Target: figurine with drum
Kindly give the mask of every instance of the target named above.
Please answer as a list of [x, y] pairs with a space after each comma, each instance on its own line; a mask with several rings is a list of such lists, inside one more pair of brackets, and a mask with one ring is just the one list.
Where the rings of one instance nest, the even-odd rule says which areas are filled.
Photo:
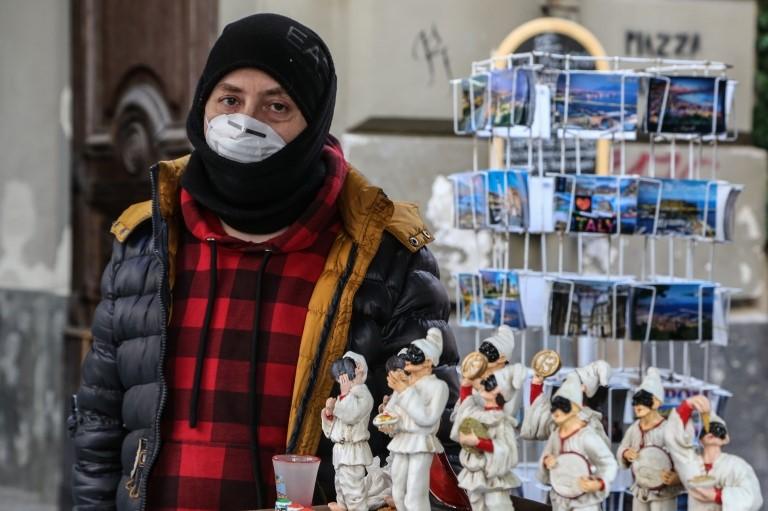
[[617, 474], [618, 466], [614, 457], [609, 448], [601, 437], [580, 415], [583, 404], [583, 393], [581, 380], [575, 373], [570, 373], [550, 401], [550, 410], [552, 419], [556, 427], [549, 436], [539, 463], [539, 480], [543, 483], [551, 486], [550, 498], [554, 511], [564, 511], [574, 509], [593, 511], [598, 511], [610, 492], [610, 486]]
[[668, 423], [659, 412], [665, 395], [660, 374], [656, 368], [651, 367], [632, 397], [632, 405], [636, 420], [627, 430], [617, 451], [617, 458], [620, 466], [631, 469], [634, 481], [631, 490], [633, 494], [633, 509], [645, 511], [673, 511], [677, 509], [677, 496], [684, 491], [665, 442], [665, 431]]

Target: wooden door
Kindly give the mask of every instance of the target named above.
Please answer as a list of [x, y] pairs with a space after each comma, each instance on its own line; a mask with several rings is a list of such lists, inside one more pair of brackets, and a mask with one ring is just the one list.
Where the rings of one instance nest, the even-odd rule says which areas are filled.
[[[65, 341], [65, 392], [74, 393], [79, 385], [81, 360], [90, 346], [90, 328], [92, 316], [100, 297], [99, 285], [102, 272], [111, 252], [112, 238], [109, 231], [112, 222], [131, 203], [147, 200], [150, 195], [148, 168], [156, 161], [180, 156], [190, 151], [185, 130], [185, 121], [196, 83], [217, 32], [218, 0], [71, 0], [73, 117], [72, 200], [73, 253], [72, 285]], [[61, 508], [70, 510], [69, 473], [72, 461], [71, 445], [65, 448]]]

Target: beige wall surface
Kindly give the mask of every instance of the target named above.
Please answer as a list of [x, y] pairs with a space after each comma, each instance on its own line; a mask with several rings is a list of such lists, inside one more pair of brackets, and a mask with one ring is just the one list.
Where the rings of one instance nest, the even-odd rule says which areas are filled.
[[69, 290], [70, 264], [69, 192], [70, 188], [69, 153], [71, 90], [69, 86], [69, 4], [55, 0], [28, 2], [21, 0], [0, 1], [0, 117], [3, 121], [0, 125], [0, 256], [0, 288], [49, 291], [65, 295]]
[[[220, 5], [220, 26], [254, 12], [276, 12], [292, 16], [313, 28], [326, 40], [334, 56], [340, 81], [334, 132], [340, 133], [372, 117], [448, 118], [451, 114], [450, 78], [469, 74], [471, 62], [485, 58], [515, 27], [540, 15], [540, 1], [528, 0], [221, 0]], [[609, 54], [722, 60], [735, 66], [729, 75], [740, 82], [737, 98], [737, 124], [742, 131], [750, 129], [756, 24], [756, 3], [750, 0], [580, 0], [575, 18], [595, 34]]]

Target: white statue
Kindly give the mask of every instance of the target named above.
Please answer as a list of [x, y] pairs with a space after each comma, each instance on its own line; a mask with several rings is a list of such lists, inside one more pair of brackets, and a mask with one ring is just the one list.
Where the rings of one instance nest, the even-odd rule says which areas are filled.
[[[543, 391], [544, 378], [535, 373], [532, 380], [530, 397], [531, 405], [525, 410], [521, 433], [521, 437], [528, 440], [546, 440], [556, 426], [551, 417], [549, 400]], [[611, 368], [609, 364], [601, 359], [576, 370], [572, 374], [577, 377], [582, 391], [588, 398], [592, 398], [603, 388], [607, 387], [610, 378]], [[580, 413], [581, 417], [602, 439], [607, 446], [611, 445], [602, 422], [602, 414], [586, 405], [583, 405]]]
[[[740, 457], [722, 452], [722, 447], [728, 444], [730, 440], [726, 422], [712, 412], [709, 400], [701, 394], [687, 399], [677, 410], [673, 410], [668, 418], [669, 424], [665, 432], [665, 439], [681, 479], [689, 493], [688, 509], [692, 511], [756, 511], [762, 509], [763, 499], [761, 494], [760, 483], [752, 467]], [[694, 443], [694, 429], [689, 419], [694, 409], [698, 411], [704, 424], [699, 437], [703, 452], [698, 453]]]
[[432, 368], [439, 363], [443, 345], [441, 331], [436, 328], [430, 328], [425, 338], [412, 341], [404, 355], [407, 380], [388, 374], [388, 385], [395, 391], [384, 407], [385, 413], [395, 418], [395, 422], [379, 426], [382, 431], [394, 436], [388, 447], [391, 454], [390, 475], [392, 479], [392, 497], [398, 510], [419, 511], [429, 511], [429, 474], [434, 454], [443, 452], [443, 447], [436, 435], [439, 427], [441, 416], [448, 401], [449, 391], [447, 384], [432, 374]]
[[367, 488], [363, 483], [366, 475], [366, 467], [372, 464], [372, 454], [368, 444], [370, 415], [374, 405], [373, 398], [365, 383], [367, 376], [367, 365], [363, 356], [350, 351], [333, 363], [331, 370], [334, 378], [339, 383], [340, 391], [338, 398], [328, 398], [325, 409], [321, 413], [322, 429], [326, 437], [334, 443], [332, 460], [335, 473], [335, 486], [337, 494], [337, 501], [329, 504], [331, 511], [368, 511]]
[[668, 423], [658, 410], [663, 403], [665, 394], [660, 375], [656, 368], [651, 367], [647, 371], [646, 376], [632, 398], [633, 409], [637, 419], [627, 430], [617, 451], [617, 458], [621, 467], [633, 469], [634, 481], [631, 490], [634, 495], [632, 511], [675, 511], [677, 507], [677, 498], [684, 490], [681, 484], [665, 442], [665, 433]]
[[[501, 370], [494, 372], [487, 372], [485, 378], [473, 380], [477, 394], [463, 399], [458, 406], [450, 437], [461, 445], [460, 460], [463, 468], [458, 477], [459, 486], [467, 491], [473, 511], [514, 510], [510, 495], [510, 490], [522, 484], [512, 471], [518, 462], [518, 454], [515, 431], [516, 422], [505, 410], [506, 401], [503, 396], [513, 394], [512, 377], [514, 372]], [[466, 360], [475, 357], [480, 359], [481, 363], [486, 363], [480, 354], [475, 352], [467, 356]]]
[[572, 373], [566, 379], [551, 400], [551, 416], [556, 428], [550, 435], [543, 452], [539, 465], [539, 478], [542, 483], [551, 485], [550, 497], [553, 510], [560, 511], [575, 509], [582, 511], [600, 511], [602, 502], [608, 497], [611, 484], [617, 475], [618, 465], [612, 453], [604, 440], [581, 416], [583, 397], [582, 385], [577, 375]]
[[[503, 324], [494, 335], [483, 340], [479, 347], [479, 353], [485, 356], [487, 363], [486, 374], [505, 372], [504, 379], [510, 383], [501, 390], [501, 395], [505, 402], [504, 410], [514, 421], [514, 425], [518, 426], [516, 416], [522, 401], [522, 391], [527, 375], [527, 368], [521, 363], [511, 363], [515, 342], [513, 329]], [[462, 379], [460, 391], [460, 402], [474, 394], [477, 406], [483, 407], [483, 398], [479, 395], [473, 383], [466, 378]]]

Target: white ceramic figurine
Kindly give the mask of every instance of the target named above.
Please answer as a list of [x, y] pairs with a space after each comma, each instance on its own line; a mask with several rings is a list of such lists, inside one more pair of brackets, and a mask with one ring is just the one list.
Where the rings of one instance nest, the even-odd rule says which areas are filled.
[[395, 391], [383, 410], [396, 418], [396, 423], [382, 427], [382, 431], [392, 434], [393, 438], [388, 447], [391, 454], [390, 474], [392, 479], [392, 496], [398, 509], [412, 511], [429, 511], [429, 476], [434, 454], [444, 450], [436, 435], [439, 427], [441, 416], [448, 401], [449, 391], [447, 384], [436, 377], [432, 372], [433, 367], [439, 363], [443, 345], [441, 331], [436, 328], [430, 328], [425, 338], [412, 341], [404, 355], [407, 380], [388, 375], [388, 385]]
[[[726, 422], [712, 412], [709, 400], [701, 394], [687, 399], [677, 410], [673, 410], [668, 418], [669, 424], [665, 432], [665, 439], [681, 479], [689, 493], [688, 509], [692, 511], [756, 511], [762, 509], [763, 500], [759, 481], [752, 467], [740, 457], [722, 452], [722, 447], [728, 444], [730, 440]], [[690, 420], [693, 410], [698, 411], [702, 418], [703, 426], [699, 435], [699, 439], [702, 449], [699, 454], [694, 444], [694, 429]]]
[[[474, 397], [465, 395], [458, 406], [450, 437], [461, 445], [460, 460], [463, 468], [458, 477], [459, 486], [467, 491], [472, 510], [477, 511], [495, 510], [510, 511], [514, 509], [510, 496], [510, 490], [521, 484], [513, 471], [518, 461], [518, 454], [515, 431], [516, 422], [504, 409], [506, 402], [504, 396], [513, 394], [512, 380], [513, 372], [501, 370], [494, 372], [487, 371], [487, 360], [477, 351], [466, 356], [462, 368], [467, 370], [463, 376], [474, 384], [477, 393]], [[486, 374], [485, 378], [472, 378], [478, 371]], [[473, 359], [477, 359], [480, 364], [475, 367]]]
[[633, 511], [675, 511], [677, 507], [677, 496], [684, 491], [665, 442], [665, 432], [669, 422], [658, 412], [663, 403], [665, 394], [660, 375], [656, 368], [651, 367], [647, 371], [646, 376], [632, 398], [632, 406], [637, 419], [627, 430], [617, 451], [617, 458], [620, 466], [632, 469], [634, 482], [631, 488], [634, 497], [632, 507]]
[[582, 511], [600, 511], [602, 502], [608, 497], [611, 484], [616, 476], [618, 468], [615, 458], [603, 439], [581, 416], [583, 397], [582, 385], [577, 375], [571, 373], [551, 399], [551, 416], [556, 428], [551, 434], [545, 446], [539, 465], [539, 478], [542, 483], [551, 485], [550, 498], [554, 511], [564, 511], [574, 509]]
[[361, 483], [365, 480], [367, 466], [372, 465], [372, 454], [368, 444], [370, 415], [374, 405], [373, 398], [365, 383], [367, 376], [367, 365], [363, 356], [350, 351], [333, 363], [331, 370], [333, 376], [340, 385], [340, 393], [338, 398], [328, 398], [325, 409], [321, 413], [322, 429], [326, 437], [334, 443], [332, 460], [335, 473], [335, 486], [337, 494], [337, 501], [328, 505], [332, 511], [368, 511], [368, 498], [366, 485]]

